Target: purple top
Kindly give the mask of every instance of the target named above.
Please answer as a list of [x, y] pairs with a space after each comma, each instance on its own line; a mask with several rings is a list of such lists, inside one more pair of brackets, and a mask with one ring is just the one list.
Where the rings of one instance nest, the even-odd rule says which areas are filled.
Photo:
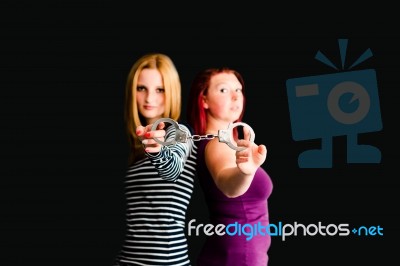
[[[205, 164], [204, 150], [209, 140], [202, 140], [198, 146], [198, 178], [204, 194], [210, 214], [210, 223], [217, 224], [232, 225], [224, 229], [225, 234], [223, 236], [215, 234], [208, 236], [199, 256], [198, 261], [198, 265], [210, 266], [214, 265], [245, 266], [266, 266], [268, 263], [268, 257], [267, 252], [270, 246], [271, 240], [270, 236], [266, 232], [265, 226], [269, 224], [268, 207], [267, 200], [272, 191], [273, 185], [269, 175], [261, 167], [257, 170], [253, 180], [249, 188], [243, 195], [233, 198], [228, 198], [218, 189]], [[245, 234], [234, 234], [236, 228], [240, 232], [245, 232]]]

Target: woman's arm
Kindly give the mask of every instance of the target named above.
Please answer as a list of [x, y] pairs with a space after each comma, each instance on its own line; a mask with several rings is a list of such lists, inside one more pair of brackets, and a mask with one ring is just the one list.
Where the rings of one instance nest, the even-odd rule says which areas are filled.
[[[191, 152], [193, 147], [193, 142], [190, 138], [186, 143], [176, 143], [176, 145], [164, 146], [161, 149], [158, 153], [146, 153], [154, 167], [156, 168], [159, 174], [162, 179], [175, 182], [182, 172], [184, 168], [185, 163]], [[169, 141], [175, 138], [175, 131], [174, 127], [170, 126], [166, 129], [165, 141]], [[190, 135], [189, 129], [185, 126], [180, 124], [180, 128], [186, 132]]]

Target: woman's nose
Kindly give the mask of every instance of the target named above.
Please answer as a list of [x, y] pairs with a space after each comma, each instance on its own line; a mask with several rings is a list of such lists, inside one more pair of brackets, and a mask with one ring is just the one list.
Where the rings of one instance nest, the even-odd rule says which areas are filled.
[[145, 98], [146, 102], [150, 102], [154, 96], [154, 92], [153, 94], [150, 90], [149, 93], [148, 91]]
[[232, 98], [233, 100], [237, 100], [238, 98], [238, 92], [234, 91], [232, 93]]

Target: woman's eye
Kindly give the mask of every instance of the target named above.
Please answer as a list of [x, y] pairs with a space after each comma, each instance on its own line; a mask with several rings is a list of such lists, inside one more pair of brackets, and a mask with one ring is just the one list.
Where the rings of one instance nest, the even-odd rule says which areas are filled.
[[225, 93], [228, 91], [226, 88], [222, 88], [221, 87], [220, 92]]
[[159, 88], [155, 91], [157, 91], [157, 93], [164, 93], [165, 91], [165, 89], [163, 88]]
[[144, 91], [146, 88], [143, 86], [137, 86], [137, 91]]

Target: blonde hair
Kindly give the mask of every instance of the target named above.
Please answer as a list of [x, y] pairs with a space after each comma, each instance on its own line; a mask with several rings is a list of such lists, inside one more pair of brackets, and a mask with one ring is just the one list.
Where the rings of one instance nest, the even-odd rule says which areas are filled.
[[144, 157], [144, 153], [142, 145], [138, 139], [135, 132], [137, 127], [142, 124], [140, 117], [136, 100], [136, 92], [137, 82], [140, 72], [144, 69], [157, 69], [161, 74], [165, 92], [165, 110], [162, 117], [169, 117], [176, 121], [179, 119], [181, 110], [181, 85], [179, 76], [176, 68], [170, 57], [164, 54], [156, 53], [151, 53], [143, 56], [136, 61], [129, 72], [126, 85], [125, 101], [125, 120], [128, 138], [131, 149], [129, 164], [131, 164]]

